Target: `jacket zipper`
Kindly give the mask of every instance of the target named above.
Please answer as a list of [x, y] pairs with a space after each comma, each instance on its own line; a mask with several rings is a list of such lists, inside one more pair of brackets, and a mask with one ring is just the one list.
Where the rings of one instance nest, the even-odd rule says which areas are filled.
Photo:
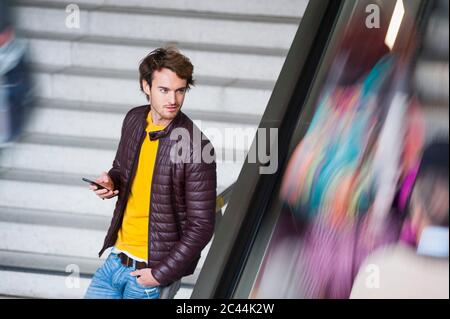
[[160, 139], [158, 139], [158, 144], [157, 153], [155, 159], [155, 164], [153, 168], [152, 179], [150, 190], [149, 210], [148, 229], [148, 248], [147, 265], [150, 265], [150, 257], [151, 237], [151, 219], [152, 217], [151, 208], [153, 192], [154, 180], [155, 175], [156, 167], [158, 163], [158, 158], [160, 154]]

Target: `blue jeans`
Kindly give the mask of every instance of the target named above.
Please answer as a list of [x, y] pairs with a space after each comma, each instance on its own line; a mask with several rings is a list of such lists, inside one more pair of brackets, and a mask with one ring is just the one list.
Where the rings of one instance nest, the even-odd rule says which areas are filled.
[[160, 296], [160, 286], [143, 286], [138, 283], [137, 278], [130, 275], [130, 273], [136, 270], [134, 267], [127, 267], [122, 264], [117, 254], [111, 253], [108, 257], [105, 262], [95, 273], [84, 298], [87, 299], [158, 299]]

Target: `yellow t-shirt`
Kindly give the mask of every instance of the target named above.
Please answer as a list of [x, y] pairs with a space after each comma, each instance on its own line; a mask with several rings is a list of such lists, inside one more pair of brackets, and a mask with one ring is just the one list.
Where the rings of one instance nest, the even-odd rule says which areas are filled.
[[131, 257], [136, 257], [136, 259], [146, 261], [148, 260], [148, 231], [149, 217], [150, 197], [153, 173], [158, 147], [159, 139], [151, 141], [148, 133], [154, 131], [162, 130], [165, 126], [154, 125], [151, 116], [150, 111], [147, 118], [147, 125], [146, 130], [147, 134], [141, 147], [137, 169], [131, 188], [127, 203], [121, 228], [118, 233], [118, 237], [115, 248], [125, 253]]

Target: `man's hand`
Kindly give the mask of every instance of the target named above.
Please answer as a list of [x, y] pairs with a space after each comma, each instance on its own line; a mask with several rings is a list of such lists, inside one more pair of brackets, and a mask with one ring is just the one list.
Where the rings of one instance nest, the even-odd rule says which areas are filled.
[[130, 273], [131, 276], [135, 276], [137, 277], [137, 281], [140, 285], [147, 286], [159, 286], [160, 284], [153, 276], [150, 268], [143, 268], [145, 269], [137, 270], [135, 271]]
[[99, 189], [97, 190], [98, 187], [94, 185], [90, 185], [89, 188], [97, 194], [100, 198], [105, 199], [109, 199], [116, 196], [119, 192], [118, 190], [114, 190], [114, 184], [111, 178], [110, 177], [106, 172], [102, 172], [101, 176], [95, 180], [95, 182], [105, 187], [107, 189]]

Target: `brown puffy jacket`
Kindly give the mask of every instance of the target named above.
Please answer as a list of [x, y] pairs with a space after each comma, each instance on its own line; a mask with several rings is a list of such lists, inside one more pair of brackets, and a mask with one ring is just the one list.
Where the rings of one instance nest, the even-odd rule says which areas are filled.
[[[216, 165], [215, 160], [198, 160], [197, 154], [202, 150], [208, 151], [214, 155], [214, 150], [211, 143], [205, 137], [198, 139], [193, 134], [202, 134], [189, 118], [180, 111], [174, 120], [163, 130], [147, 134], [145, 130], [147, 124], [146, 119], [150, 109], [149, 105], [134, 108], [128, 112], [123, 122], [121, 138], [113, 164], [109, 174], [113, 181], [116, 189], [119, 193], [111, 223], [99, 256], [108, 248], [115, 244], [122, 221], [132, 182], [136, 171], [139, 152], [144, 138], [159, 139], [159, 143], [153, 175], [151, 191], [148, 238], [148, 264], [152, 271], [153, 276], [163, 285], [169, 284], [185, 276], [193, 273], [200, 257], [200, 253], [212, 237], [214, 228], [216, 195]], [[179, 138], [183, 135], [171, 137], [171, 133], [178, 132], [181, 128], [189, 132], [188, 138]], [[175, 161], [170, 155], [171, 150], [176, 154], [184, 154], [185, 162]], [[184, 151], [174, 152], [174, 144], [184, 147]]]

